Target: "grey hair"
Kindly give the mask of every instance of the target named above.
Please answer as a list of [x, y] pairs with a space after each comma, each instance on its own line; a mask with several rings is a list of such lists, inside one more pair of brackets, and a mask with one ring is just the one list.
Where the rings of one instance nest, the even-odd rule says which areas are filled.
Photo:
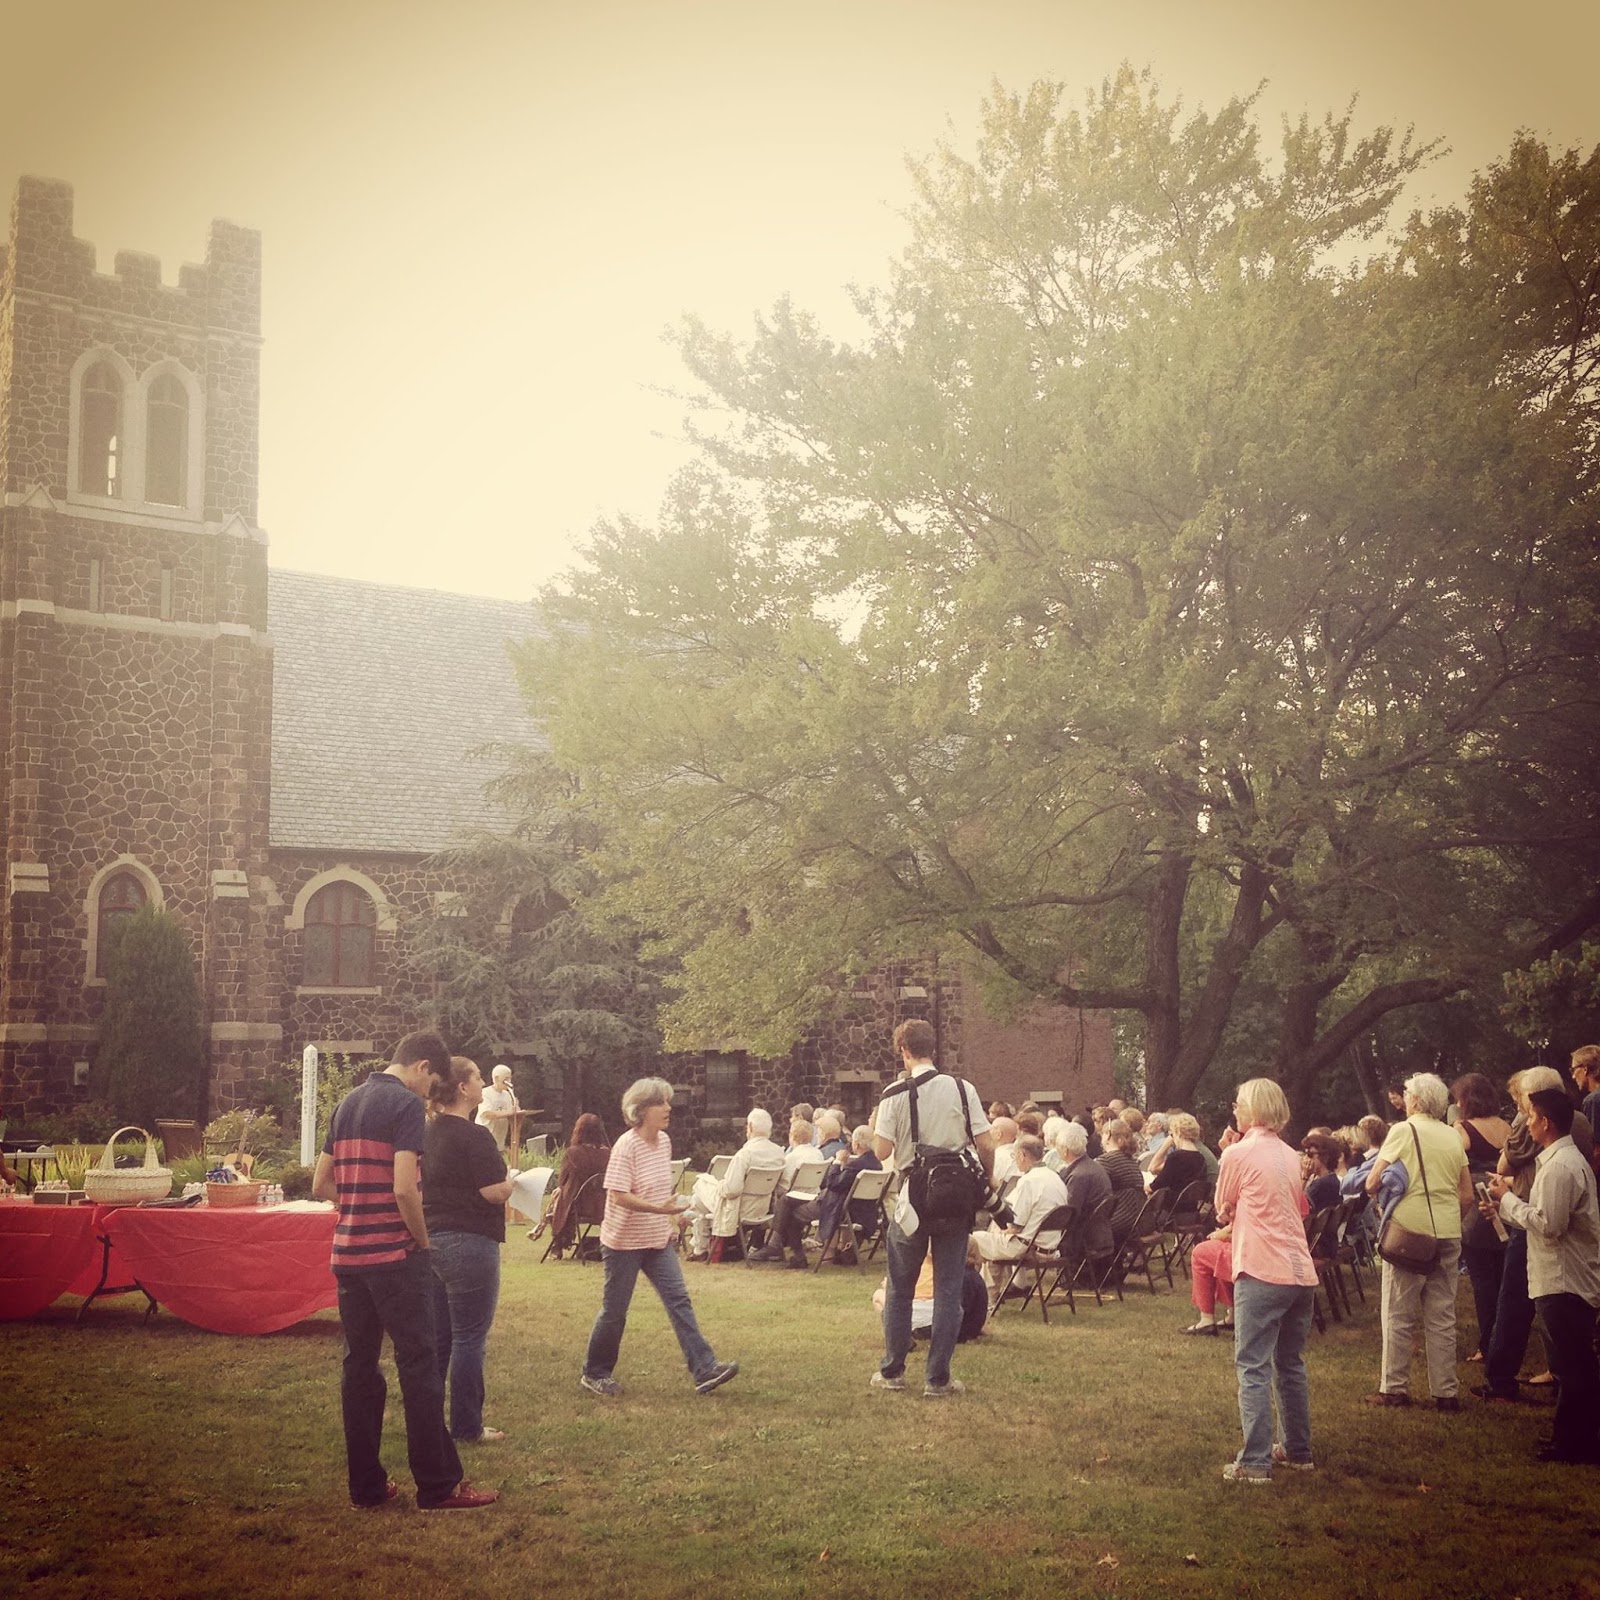
[[1053, 1113], [1045, 1119], [1041, 1132], [1041, 1136], [1046, 1146], [1054, 1146], [1056, 1142], [1056, 1136], [1060, 1128], [1065, 1123], [1066, 1119], [1057, 1114]]
[[1056, 1148], [1064, 1157], [1069, 1155], [1075, 1158], [1083, 1156], [1087, 1148], [1087, 1131], [1081, 1124], [1074, 1121], [1066, 1121], [1058, 1132], [1056, 1138]]
[[673, 1087], [668, 1081], [658, 1077], [647, 1077], [635, 1081], [623, 1094], [621, 1102], [622, 1115], [629, 1127], [638, 1127], [642, 1121], [645, 1111], [656, 1105], [671, 1105], [673, 1097]]
[[1166, 1114], [1159, 1112], [1153, 1112], [1146, 1118], [1145, 1127], [1145, 1133], [1150, 1134], [1169, 1131], [1169, 1120]]
[[802, 1118], [797, 1117], [790, 1124], [789, 1136], [791, 1145], [798, 1146], [810, 1145], [813, 1143], [814, 1127], [812, 1123]]
[[1407, 1079], [1404, 1084], [1404, 1092], [1415, 1099], [1419, 1110], [1422, 1114], [1435, 1118], [1444, 1118], [1449, 1102], [1449, 1093], [1446, 1085], [1438, 1075], [1431, 1073], [1418, 1073]]
[[871, 1126], [867, 1124], [858, 1125], [852, 1132], [851, 1137], [852, 1148], [863, 1153], [870, 1147], [872, 1136]]
[[814, 1126], [818, 1143], [826, 1143], [831, 1138], [839, 1138], [842, 1134], [842, 1126], [838, 1117], [832, 1111], [822, 1111], [816, 1115]]
[[1018, 1155], [1026, 1155], [1035, 1163], [1042, 1161], [1045, 1151], [1043, 1140], [1038, 1136], [1031, 1134], [1020, 1134], [1014, 1144]]
[[769, 1138], [773, 1127], [771, 1115], [764, 1109], [758, 1107], [751, 1110], [746, 1119], [748, 1127], [753, 1137]]

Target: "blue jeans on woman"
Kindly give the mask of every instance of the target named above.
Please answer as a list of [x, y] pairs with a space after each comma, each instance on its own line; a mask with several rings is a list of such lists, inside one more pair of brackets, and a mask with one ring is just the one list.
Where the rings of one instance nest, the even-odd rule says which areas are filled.
[[435, 1310], [435, 1350], [441, 1382], [448, 1376], [450, 1431], [454, 1440], [473, 1443], [483, 1435], [484, 1373], [486, 1341], [496, 1311], [500, 1277], [500, 1244], [484, 1235], [456, 1231], [431, 1233]]
[[1243, 1447], [1237, 1459], [1242, 1469], [1253, 1476], [1272, 1474], [1273, 1396], [1276, 1391], [1286, 1457], [1294, 1463], [1312, 1460], [1308, 1384], [1303, 1354], [1313, 1315], [1314, 1286], [1271, 1283], [1241, 1275], [1234, 1283], [1235, 1353]]
[[583, 1376], [601, 1380], [613, 1376], [631, 1300], [640, 1272], [651, 1282], [662, 1302], [692, 1376], [698, 1381], [717, 1365], [715, 1354], [699, 1330], [675, 1245], [651, 1249], [618, 1250], [603, 1246], [604, 1276], [602, 1306], [592, 1329], [583, 1368]]

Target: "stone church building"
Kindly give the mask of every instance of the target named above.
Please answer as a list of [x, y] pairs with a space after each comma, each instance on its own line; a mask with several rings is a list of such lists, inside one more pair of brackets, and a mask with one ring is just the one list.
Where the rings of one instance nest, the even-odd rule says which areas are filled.
[[[225, 220], [212, 224], [205, 260], [166, 285], [154, 257], [125, 250], [99, 272], [93, 245], [74, 236], [70, 186], [30, 177], [19, 182], [0, 268], [0, 822], [5, 870], [0, 939], [0, 1104], [15, 1119], [62, 1109], [84, 1096], [102, 1006], [108, 929], [145, 903], [171, 910], [186, 928], [199, 970], [215, 1108], [250, 1101], [253, 1085], [311, 1044], [357, 1054], [386, 1051], [423, 1011], [395, 959], [406, 925], [453, 888], [429, 857], [462, 828], [495, 824], [476, 750], [493, 740], [535, 740], [504, 646], [540, 626], [531, 605], [271, 569], [257, 514], [260, 321], [260, 236]], [[850, 996], [843, 1013], [779, 1061], [733, 1051], [673, 1061], [692, 1121], [738, 1118], [748, 1105], [840, 1100], [862, 1116], [894, 1069], [887, 1033], [902, 1016], [928, 1016], [940, 1031], [942, 1060], [973, 1078], [986, 1098], [1061, 1097], [1074, 1108], [1111, 1091], [1108, 1019], [1044, 1009], [1017, 1025], [992, 1021], [957, 974], [932, 967], [879, 973]], [[521, 1097], [568, 1118], [558, 1063], [516, 1062]]]

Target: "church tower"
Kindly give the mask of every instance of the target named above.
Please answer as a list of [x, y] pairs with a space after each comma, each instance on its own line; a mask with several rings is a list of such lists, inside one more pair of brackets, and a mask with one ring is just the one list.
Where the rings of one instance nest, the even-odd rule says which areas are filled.
[[74, 237], [71, 187], [29, 176], [18, 184], [0, 270], [0, 784], [5, 899], [0, 924], [0, 1102], [13, 1119], [71, 1104], [96, 1046], [109, 928], [144, 903], [156, 903], [179, 916], [195, 954], [205, 1007], [215, 1096], [278, 1055], [251, 894], [266, 874], [272, 673], [265, 540], [257, 524], [260, 242], [255, 232], [221, 220], [213, 223], [204, 265], [183, 265], [176, 286], [163, 283], [159, 261], [140, 252], [118, 252], [110, 275], [97, 270], [93, 245]]

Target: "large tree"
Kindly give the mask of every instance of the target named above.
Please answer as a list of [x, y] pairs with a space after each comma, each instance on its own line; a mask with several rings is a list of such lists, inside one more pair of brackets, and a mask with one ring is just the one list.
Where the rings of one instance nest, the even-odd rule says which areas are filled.
[[507, 752], [510, 768], [495, 788], [521, 817], [510, 834], [478, 833], [439, 853], [434, 863], [458, 889], [411, 925], [403, 959], [435, 996], [430, 1018], [469, 1055], [530, 1054], [544, 1076], [541, 1085], [519, 1084], [519, 1098], [531, 1109], [538, 1094], [548, 1115], [593, 1111], [614, 1125], [621, 1093], [628, 1081], [655, 1067], [659, 1057], [660, 977], [639, 960], [636, 937], [628, 930], [608, 927], [594, 912], [595, 838], [574, 815], [567, 780], [537, 752]]
[[1000, 992], [1137, 1015], [1151, 1100], [1186, 1101], [1217, 1054], [1246, 983], [1273, 996], [1276, 1072], [1301, 1088], [1395, 1009], [1435, 1000], [1560, 947], [1599, 919], [1600, 821], [1587, 773], [1596, 733], [1595, 357], [1600, 316], [1600, 161], [1557, 160], [1525, 140], [1454, 209], [1385, 235], [1400, 190], [1429, 153], [1383, 130], [1357, 139], [1349, 115], [1289, 126], [1269, 157], [1248, 99], [1189, 116], [1127, 70], [1074, 110], [1054, 87], [989, 100], [975, 158], [944, 150], [917, 168], [911, 242], [884, 292], [859, 297], [866, 335], [847, 346], [783, 303], [743, 346], [691, 322], [681, 347], [699, 388], [706, 465], [679, 481], [656, 526], [602, 525], [558, 609], [568, 622], [525, 658], [534, 705], [608, 841], [609, 898], [682, 963], [668, 1041], [683, 1046], [734, 1036], [780, 1051], [831, 1001], [837, 974], [904, 952], [963, 949]]

